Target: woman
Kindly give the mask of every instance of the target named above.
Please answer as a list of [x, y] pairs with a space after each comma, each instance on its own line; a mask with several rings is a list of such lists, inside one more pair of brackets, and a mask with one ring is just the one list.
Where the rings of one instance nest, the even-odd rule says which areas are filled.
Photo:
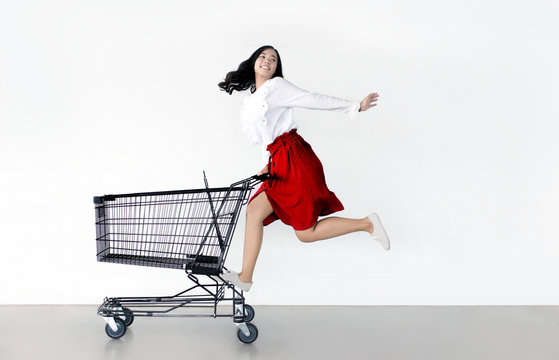
[[252, 285], [252, 277], [262, 243], [263, 227], [278, 219], [293, 227], [298, 238], [304, 242], [312, 242], [359, 231], [369, 232], [387, 251], [390, 247], [390, 242], [376, 213], [362, 219], [331, 217], [317, 221], [319, 217], [345, 209], [337, 197], [327, 188], [321, 163], [308, 143], [299, 135], [292, 114], [294, 107], [341, 111], [353, 117], [359, 112], [366, 111], [375, 106], [378, 99], [378, 93], [370, 93], [360, 103], [305, 91], [295, 86], [283, 78], [281, 59], [278, 51], [268, 44], [258, 49], [234, 71], [228, 73], [223, 81], [218, 84], [220, 89], [229, 93], [250, 89], [251, 95], [246, 98], [241, 113], [241, 123], [250, 140], [255, 144], [262, 144], [267, 163], [258, 174], [270, 173], [271, 179], [264, 182], [249, 202], [247, 210], [242, 272], [225, 272], [222, 277], [244, 291], [248, 291]]

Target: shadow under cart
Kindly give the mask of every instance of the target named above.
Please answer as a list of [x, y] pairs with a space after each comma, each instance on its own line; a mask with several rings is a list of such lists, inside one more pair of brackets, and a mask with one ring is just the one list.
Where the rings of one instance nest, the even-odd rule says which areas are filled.
[[125, 335], [127, 328], [132, 325], [136, 317], [231, 317], [237, 328], [237, 338], [248, 345], [258, 338], [258, 328], [251, 322], [256, 314], [252, 306], [246, 304], [243, 292], [221, 277], [230, 243], [242, 206], [247, 204], [250, 193], [255, 185], [269, 178], [268, 174], [251, 177], [222, 188], [210, 188], [204, 173], [205, 188], [185, 190], [112, 195], [94, 197], [96, 225], [97, 261], [103, 262], [177, 269], [185, 271], [193, 286], [173, 296], [143, 297], [117, 297], [105, 298], [103, 303], [98, 309], [98, 313], [106, 322], [105, 331], [110, 338], [117, 339]]

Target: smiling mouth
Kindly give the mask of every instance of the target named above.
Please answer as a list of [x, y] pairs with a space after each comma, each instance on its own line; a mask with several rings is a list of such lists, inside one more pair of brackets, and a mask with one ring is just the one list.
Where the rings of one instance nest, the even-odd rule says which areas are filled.
[[266, 70], [270, 70], [270, 68], [268, 67], [261, 66], [262, 69]]

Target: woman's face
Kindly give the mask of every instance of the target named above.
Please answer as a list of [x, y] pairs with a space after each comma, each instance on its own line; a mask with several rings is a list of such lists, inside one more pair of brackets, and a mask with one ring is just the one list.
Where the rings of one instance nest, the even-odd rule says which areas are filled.
[[254, 67], [255, 75], [263, 78], [267, 80], [272, 78], [275, 73], [277, 66], [277, 52], [273, 49], [265, 49], [259, 56], [256, 60]]

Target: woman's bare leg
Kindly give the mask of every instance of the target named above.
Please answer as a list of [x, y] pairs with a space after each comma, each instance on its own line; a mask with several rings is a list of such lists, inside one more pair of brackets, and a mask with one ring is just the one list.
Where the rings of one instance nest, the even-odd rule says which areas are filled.
[[239, 275], [239, 279], [244, 282], [251, 282], [257, 259], [261, 248], [263, 236], [263, 220], [273, 213], [273, 209], [270, 204], [264, 191], [251, 201], [247, 207], [244, 246], [242, 271]]
[[365, 231], [372, 233], [374, 229], [373, 225], [368, 218], [358, 219], [352, 219], [336, 217], [330, 217], [318, 221], [314, 226], [309, 229], [301, 231], [295, 231], [298, 238], [304, 242], [310, 242], [327, 239], [354, 232], [361, 231]]

